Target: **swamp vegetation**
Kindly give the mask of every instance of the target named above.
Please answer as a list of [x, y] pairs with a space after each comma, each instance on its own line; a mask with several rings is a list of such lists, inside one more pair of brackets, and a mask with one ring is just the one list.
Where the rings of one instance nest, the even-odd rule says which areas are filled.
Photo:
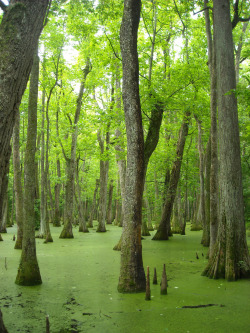
[[[79, 233], [74, 229], [74, 240], [59, 239], [60, 228], [51, 227], [51, 232], [55, 242], [44, 244], [44, 240], [37, 238], [37, 253], [43, 284], [39, 286], [27, 287], [22, 287], [13, 283], [20, 258], [20, 252], [13, 249], [12, 235], [17, 232], [15, 227], [8, 228], [8, 233], [2, 235], [5, 242], [1, 242], [0, 271], [1, 286], [0, 307], [3, 313], [4, 322], [9, 333], [45, 333], [45, 317], [49, 315], [51, 333], [88, 332], [154, 332], [187, 333], [238, 332], [245, 333], [249, 331], [250, 292], [248, 280], [241, 280], [231, 284], [223, 279], [214, 280], [201, 276], [201, 272], [207, 263], [206, 254], [207, 249], [200, 244], [202, 231], [192, 232], [188, 223], [186, 235], [175, 235], [167, 242], [156, 242], [151, 240], [152, 235], [142, 239], [144, 264], [150, 268], [151, 288], [151, 301], [145, 301], [145, 293], [131, 294], [121, 294], [117, 292], [117, 282], [119, 274], [120, 256], [119, 252], [111, 250], [113, 246], [119, 239], [122, 230], [118, 226], [108, 225], [106, 233], [98, 233], [92, 229], [87, 234]], [[166, 271], [168, 282], [168, 295], [160, 295], [160, 283], [164, 262], [166, 266]], [[153, 284], [154, 267], [156, 268], [158, 284]], [[196, 307], [201, 305], [212, 305], [205, 307]], [[94, 222], [95, 230], [98, 222]]]
[[250, 111], [249, 77], [250, 3], [242, 0], [197, 0], [193, 1], [171, 0], [66, 0], [0, 0], [0, 292], [0, 333], [12, 333], [129, 332], [249, 332], [249, 295], [250, 262], [249, 247], [250, 213]]

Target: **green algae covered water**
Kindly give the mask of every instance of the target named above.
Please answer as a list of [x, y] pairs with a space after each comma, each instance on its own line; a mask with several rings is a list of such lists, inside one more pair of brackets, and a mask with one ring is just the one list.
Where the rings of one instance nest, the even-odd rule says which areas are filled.
[[[2, 234], [4, 241], [0, 243], [0, 307], [3, 313], [4, 322], [9, 333], [46, 333], [45, 317], [49, 316], [51, 333], [87, 332], [107, 333], [126, 332], [137, 333], [143, 332], [200, 333], [220, 332], [233, 333], [250, 333], [250, 280], [244, 280], [230, 283], [223, 280], [211, 280], [200, 275], [206, 264], [206, 249], [200, 244], [201, 232], [190, 232], [188, 228], [186, 236], [175, 235], [168, 241], [151, 241], [151, 237], [147, 237], [142, 241], [144, 266], [150, 266], [151, 288], [151, 301], [145, 301], [145, 294], [118, 294], [117, 289], [120, 260], [120, 252], [111, 250], [118, 241], [121, 234], [121, 228], [112, 225], [107, 227], [107, 233], [96, 233], [94, 229], [90, 229], [90, 233], [86, 234], [80, 233], [74, 228], [74, 239], [59, 239], [61, 228], [50, 228], [55, 242], [46, 244], [40, 239], [36, 239], [38, 261], [43, 282], [41, 286], [29, 287], [18, 286], [14, 283], [17, 272], [21, 251], [14, 249], [13, 235], [16, 231], [15, 227], [9, 228], [7, 234]], [[166, 266], [166, 270], [168, 281], [168, 295], [160, 295], [160, 281], [164, 262]], [[158, 285], [152, 285], [154, 266], [157, 271]], [[212, 306], [202, 307], [196, 307], [209, 304]]]

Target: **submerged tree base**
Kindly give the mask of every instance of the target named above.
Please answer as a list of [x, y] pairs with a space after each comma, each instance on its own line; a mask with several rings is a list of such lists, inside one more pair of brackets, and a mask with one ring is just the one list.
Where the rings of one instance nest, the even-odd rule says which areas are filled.
[[166, 231], [162, 230], [158, 230], [152, 239], [153, 240], [167, 240], [169, 239], [168, 232], [165, 230]]
[[88, 228], [81, 225], [80, 227], [79, 225], [79, 231], [78, 229], [79, 232], [88, 233], [89, 232]]
[[33, 286], [42, 284], [42, 281], [38, 264], [36, 260], [32, 260], [34, 261], [21, 262], [19, 266], [17, 276], [15, 282], [17, 285], [28, 286]]
[[98, 226], [96, 232], [106, 232], [106, 230], [105, 226]]
[[122, 239], [120, 236], [120, 239], [118, 243], [113, 247], [113, 250], [117, 251], [121, 251], [121, 247]]
[[44, 242], [44, 243], [53, 242], [53, 239], [50, 232], [46, 237], [45, 241]]
[[143, 223], [142, 225], [142, 229], [141, 234], [143, 236], [150, 236], [151, 235], [146, 224], [147, 223]]
[[225, 249], [220, 246], [220, 243], [216, 243], [213, 252], [205, 269], [202, 273], [202, 276], [206, 276], [213, 279], [217, 279], [222, 278], [228, 281], [234, 281], [245, 278], [250, 278], [250, 267], [249, 256], [247, 246], [245, 252], [246, 253], [242, 253], [242, 260], [240, 260], [235, 264], [236, 259], [232, 257], [230, 258], [225, 256]]
[[69, 238], [67, 239], [74, 238], [72, 231], [71, 231], [64, 229], [63, 229], [59, 237], [60, 238], [62, 239]]
[[22, 249], [22, 239], [18, 239], [18, 237], [15, 243], [14, 249]]

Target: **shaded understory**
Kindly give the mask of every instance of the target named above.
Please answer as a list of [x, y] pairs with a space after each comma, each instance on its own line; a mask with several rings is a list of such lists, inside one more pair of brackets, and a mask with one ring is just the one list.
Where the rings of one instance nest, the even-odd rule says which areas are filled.
[[[120, 252], [111, 250], [120, 238], [121, 228], [108, 224], [106, 233], [97, 233], [92, 228], [88, 234], [80, 233], [74, 228], [74, 239], [59, 239], [61, 228], [50, 228], [55, 243], [44, 244], [42, 239], [36, 239], [38, 259], [43, 284], [35, 287], [23, 287], [15, 285], [14, 281], [16, 277], [21, 250], [14, 250], [13, 234], [17, 232], [15, 227], [8, 229], [8, 233], [2, 235], [4, 242], [0, 242], [0, 281], [1, 285], [0, 304], [5, 325], [10, 333], [45, 333], [45, 315], [50, 317], [51, 333], [88, 332], [110, 333], [115, 332], [155, 332], [193, 333], [226, 332], [249, 332], [250, 295], [249, 280], [233, 282], [226, 282], [222, 280], [211, 280], [200, 275], [206, 264], [206, 249], [200, 243], [202, 231], [194, 232], [187, 231], [187, 236], [174, 235], [169, 241], [151, 241], [152, 233], [142, 241], [144, 266], [150, 266], [151, 288], [151, 301], [145, 301], [145, 294], [118, 294], [117, 287], [119, 274]], [[168, 279], [168, 295], [160, 295], [160, 285], [163, 263], [166, 263], [166, 271]], [[154, 266], [157, 270], [158, 285], [152, 285]], [[199, 259], [195, 259], [197, 252]], [[209, 305], [204, 307], [199, 305]]]

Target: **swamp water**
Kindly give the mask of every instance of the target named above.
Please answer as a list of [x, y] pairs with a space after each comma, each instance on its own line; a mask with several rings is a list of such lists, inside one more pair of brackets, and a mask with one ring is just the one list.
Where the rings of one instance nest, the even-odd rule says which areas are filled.
[[[17, 233], [15, 227], [8, 228], [8, 234], [2, 234], [4, 241], [0, 243], [0, 307], [3, 313], [4, 322], [9, 333], [46, 333], [45, 316], [49, 315], [51, 333], [68, 333], [72, 332], [121, 333], [159, 332], [182, 333], [246, 333], [250, 332], [250, 280], [244, 280], [230, 283], [223, 280], [211, 280], [200, 275], [207, 262], [205, 258], [207, 249], [200, 244], [201, 232], [190, 232], [188, 227], [187, 236], [175, 235], [168, 241], [151, 241], [153, 233], [142, 241], [144, 266], [150, 266], [151, 290], [151, 301], [145, 301], [145, 294], [118, 294], [117, 289], [119, 275], [120, 253], [111, 249], [118, 242], [122, 229], [108, 224], [106, 233], [97, 233], [92, 228], [88, 234], [79, 233], [78, 229], [74, 229], [74, 239], [59, 239], [61, 228], [50, 228], [55, 243], [44, 244], [42, 239], [36, 239], [38, 261], [43, 282], [41, 286], [29, 287], [17, 286], [14, 282], [16, 277], [21, 251], [14, 249], [13, 234]], [[160, 281], [164, 262], [168, 279], [168, 295], [160, 295]], [[154, 266], [157, 271], [158, 285], [152, 285]], [[183, 306], [195, 306], [212, 304], [214, 306], [194, 308], [183, 308]], [[196, 260], [196, 252], [200, 258]]]

